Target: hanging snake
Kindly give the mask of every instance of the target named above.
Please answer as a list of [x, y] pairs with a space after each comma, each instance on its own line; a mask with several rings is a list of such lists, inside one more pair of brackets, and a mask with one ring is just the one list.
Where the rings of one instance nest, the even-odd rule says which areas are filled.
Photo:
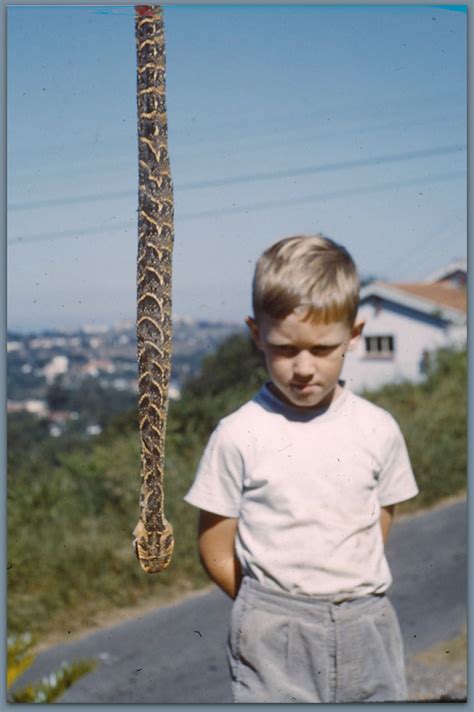
[[137, 342], [139, 399], [138, 403], [141, 459], [140, 476], [140, 517], [133, 533], [135, 551], [144, 572], [156, 573], [166, 568], [171, 560], [174, 544], [172, 525], [165, 518], [163, 481], [165, 441], [171, 359], [172, 322], [171, 317], [171, 279], [173, 239], [173, 192], [167, 142], [167, 121], [165, 97], [165, 47], [162, 9], [158, 6], [135, 6], [135, 27], [137, 66], [138, 159], [139, 167], [137, 281]]

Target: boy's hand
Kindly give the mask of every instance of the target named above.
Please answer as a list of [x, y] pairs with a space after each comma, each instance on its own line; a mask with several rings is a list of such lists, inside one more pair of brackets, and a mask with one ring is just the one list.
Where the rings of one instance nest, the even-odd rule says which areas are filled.
[[395, 505], [388, 505], [390, 506], [381, 507], [380, 518], [380, 524], [382, 532], [384, 545], [386, 544], [391, 526], [393, 522], [395, 509]]
[[201, 561], [210, 578], [227, 594], [234, 599], [238, 592], [242, 577], [240, 564], [235, 554], [234, 542], [238, 519], [221, 516], [201, 509], [199, 521], [198, 540]]

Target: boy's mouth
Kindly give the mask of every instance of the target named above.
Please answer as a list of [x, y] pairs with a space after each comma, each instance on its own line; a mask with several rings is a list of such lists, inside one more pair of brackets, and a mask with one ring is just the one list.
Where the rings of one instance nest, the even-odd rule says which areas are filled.
[[293, 383], [290, 387], [298, 392], [304, 393], [307, 392], [311, 392], [316, 389], [317, 385], [318, 384], [311, 383], [305, 384], [301, 384]]

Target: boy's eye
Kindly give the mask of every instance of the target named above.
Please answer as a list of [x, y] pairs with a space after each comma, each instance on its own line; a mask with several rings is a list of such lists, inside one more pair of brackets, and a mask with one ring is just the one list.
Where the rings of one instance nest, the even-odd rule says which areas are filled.
[[331, 353], [333, 350], [337, 348], [337, 345], [328, 345], [324, 346], [318, 346], [313, 348], [312, 351], [313, 355], [323, 355]]
[[[300, 349], [295, 346], [287, 344], [271, 344], [272, 351], [279, 355], [287, 357], [294, 357], [299, 353]], [[321, 346], [316, 346], [311, 349], [311, 354], [317, 356], [323, 356], [329, 354], [336, 349], [339, 345], [319, 345]]]
[[298, 353], [298, 349], [293, 346], [289, 345], [278, 345], [276, 344], [272, 346], [273, 350], [279, 354], [286, 356], [292, 356], [297, 354]]

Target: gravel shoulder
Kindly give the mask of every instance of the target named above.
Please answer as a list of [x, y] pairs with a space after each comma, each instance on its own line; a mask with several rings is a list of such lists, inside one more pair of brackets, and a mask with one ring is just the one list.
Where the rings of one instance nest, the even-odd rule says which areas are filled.
[[453, 639], [441, 643], [412, 657], [407, 663], [407, 678], [409, 693], [409, 700], [415, 702], [427, 701], [432, 702], [467, 702], [467, 632], [465, 628], [460, 635]]

